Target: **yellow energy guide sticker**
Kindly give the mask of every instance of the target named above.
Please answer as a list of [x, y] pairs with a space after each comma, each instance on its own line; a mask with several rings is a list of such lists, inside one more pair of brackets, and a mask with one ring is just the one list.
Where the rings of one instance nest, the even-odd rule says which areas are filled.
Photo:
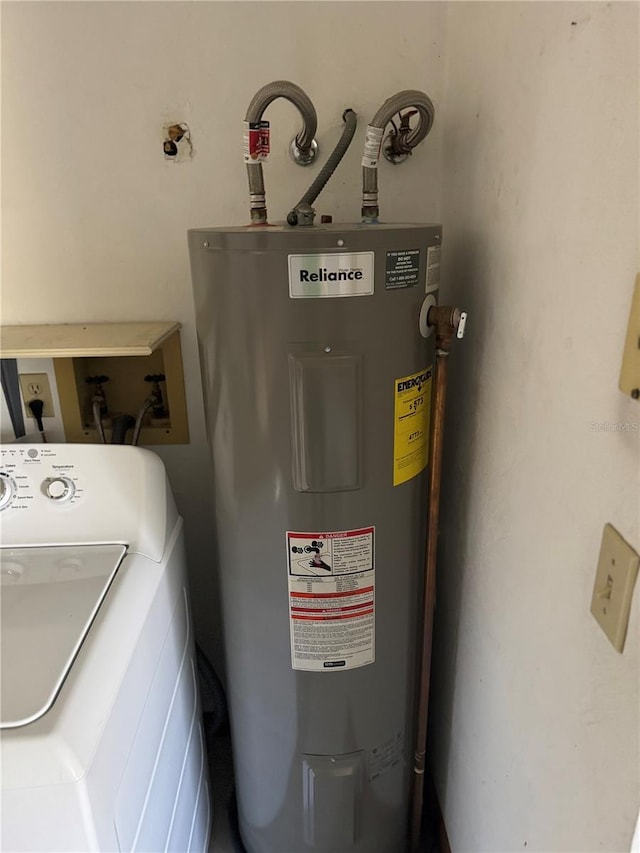
[[428, 465], [432, 378], [432, 366], [413, 374], [395, 380], [394, 454], [394, 486], [399, 485], [411, 479], [422, 471]]

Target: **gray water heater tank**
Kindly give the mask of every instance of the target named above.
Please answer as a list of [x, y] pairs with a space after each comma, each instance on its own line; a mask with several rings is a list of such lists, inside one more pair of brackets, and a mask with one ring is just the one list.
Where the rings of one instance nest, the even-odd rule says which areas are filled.
[[334, 225], [295, 229], [285, 226], [198, 229], [188, 233], [209, 442], [213, 454], [215, 507], [211, 538], [221, 582], [228, 692], [240, 830], [247, 853], [303, 853], [307, 851], [399, 853], [405, 849], [411, 772], [417, 647], [425, 540], [426, 495], [433, 340], [420, 334], [419, 317], [427, 293], [438, 290], [441, 228], [436, 225]]

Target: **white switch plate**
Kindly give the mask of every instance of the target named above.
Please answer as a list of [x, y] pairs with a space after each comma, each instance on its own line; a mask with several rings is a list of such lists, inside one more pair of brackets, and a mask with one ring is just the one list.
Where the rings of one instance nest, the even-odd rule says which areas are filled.
[[591, 612], [617, 651], [622, 652], [624, 647], [634, 586], [638, 572], [640, 557], [611, 524], [606, 524], [604, 528], [591, 605]]

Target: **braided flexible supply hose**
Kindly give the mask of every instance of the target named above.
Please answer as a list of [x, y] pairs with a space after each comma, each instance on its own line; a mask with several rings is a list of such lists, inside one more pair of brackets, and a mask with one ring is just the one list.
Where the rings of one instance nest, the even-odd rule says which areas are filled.
[[158, 398], [154, 395], [150, 395], [142, 404], [137, 414], [134, 427], [131, 444], [134, 446], [138, 445], [143, 419], [149, 408], [158, 404]]
[[349, 108], [344, 111], [342, 118], [344, 122], [343, 132], [334, 149], [328, 157], [326, 162], [311, 185], [297, 204], [288, 214], [287, 220], [290, 225], [298, 225], [298, 211], [301, 207], [309, 209], [327, 183], [348, 149], [353, 139], [357, 125], [357, 114]]
[[104, 398], [96, 394], [92, 399], [92, 411], [98, 436], [102, 444], [106, 444], [106, 439], [103, 426], [101, 412], [101, 408], [104, 403]]
[[[280, 80], [271, 82], [260, 89], [251, 100], [245, 116], [245, 122], [259, 122], [269, 104], [276, 99], [281, 97], [289, 101], [298, 109], [303, 121], [303, 127], [296, 137], [296, 145], [304, 153], [309, 151], [317, 129], [317, 115], [312, 102], [305, 92], [291, 81]], [[267, 208], [262, 163], [246, 163], [250, 197], [251, 222], [257, 224], [267, 224]]]
[[[418, 113], [418, 122], [416, 126], [407, 136], [405, 142], [406, 153], [410, 153], [412, 149], [422, 142], [431, 129], [434, 120], [435, 110], [432, 102], [426, 93], [416, 90], [404, 90], [387, 99], [371, 120], [368, 130], [368, 137], [370, 130], [381, 142], [386, 126], [396, 113], [408, 108], [415, 108]], [[368, 166], [363, 163], [368, 154], [365, 144], [365, 154], [363, 158], [362, 220], [366, 222], [375, 222], [379, 214], [378, 199], [377, 158], [374, 165]]]

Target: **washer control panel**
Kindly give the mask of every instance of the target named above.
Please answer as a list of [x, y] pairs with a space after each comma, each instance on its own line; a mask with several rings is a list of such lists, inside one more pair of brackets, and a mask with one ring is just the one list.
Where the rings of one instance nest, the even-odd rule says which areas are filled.
[[1, 448], [0, 469], [0, 512], [26, 512], [33, 506], [36, 498], [43, 495], [50, 503], [72, 505], [80, 501], [83, 495], [83, 477], [74, 462], [60, 454], [59, 450], [49, 449], [45, 444], [40, 448], [12, 445]]
[[173, 530], [179, 518], [167, 481], [165, 469], [159, 457], [146, 449], [124, 445], [63, 444], [25, 444], [0, 445], [0, 525], [1, 557], [7, 559], [6, 548], [40, 545], [126, 543], [131, 550], [157, 561], [161, 559], [169, 531]]

